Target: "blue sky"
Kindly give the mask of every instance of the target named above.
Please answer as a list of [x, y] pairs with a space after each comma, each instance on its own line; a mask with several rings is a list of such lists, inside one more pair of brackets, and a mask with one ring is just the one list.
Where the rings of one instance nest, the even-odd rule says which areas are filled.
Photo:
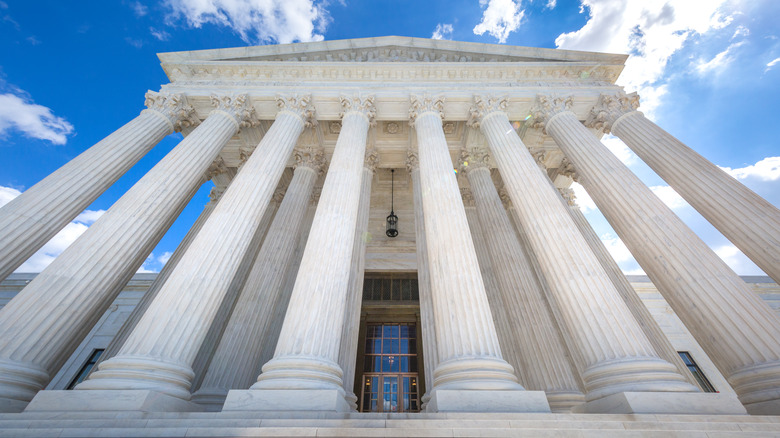
[[[0, 206], [127, 122], [143, 110], [143, 94], [167, 82], [155, 54], [160, 52], [393, 35], [632, 54], [618, 83], [642, 96], [642, 110], [654, 121], [776, 205], [780, 205], [780, 146], [776, 108], [780, 95], [780, 32], [776, 24], [780, 2], [772, 0], [528, 0], [356, 1], [271, 0], [57, 1], [0, 0], [0, 169]], [[687, 223], [740, 274], [762, 273], [619, 141], [607, 136], [603, 141]], [[181, 139], [176, 133], [165, 139], [92, 205], [18, 270], [39, 272]], [[203, 187], [141, 269], [157, 272], [207, 201], [208, 187]], [[582, 190], [578, 190], [580, 205], [626, 273], [642, 273], [639, 267]]]

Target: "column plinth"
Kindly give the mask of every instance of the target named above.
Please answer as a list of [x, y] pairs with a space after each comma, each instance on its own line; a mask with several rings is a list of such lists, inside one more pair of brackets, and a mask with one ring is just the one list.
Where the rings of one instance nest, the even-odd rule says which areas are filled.
[[630, 391], [697, 391], [677, 371], [673, 365], [659, 358], [571, 219], [547, 177], [538, 166], [512, 127], [504, 110], [507, 103], [505, 98], [484, 98], [477, 95], [470, 122], [479, 127], [486, 137], [503, 179], [505, 186], [529, 239], [563, 320], [558, 322], [582, 359], [580, 372], [586, 392], [586, 400], [593, 400], [616, 393]]
[[[278, 410], [280, 405], [297, 410], [317, 410], [344, 411], [349, 409], [343, 386], [342, 371], [337, 362], [343, 327], [355, 230], [357, 223], [362, 174], [368, 129], [375, 114], [373, 98], [342, 98], [342, 126], [323, 187], [319, 202], [273, 359], [264, 365], [257, 382], [247, 391], [229, 393], [223, 410], [239, 409]], [[322, 403], [313, 398], [303, 396], [297, 390], [321, 390], [330, 400]]]
[[645, 117], [641, 112], [637, 111], [639, 96], [635, 93], [627, 94], [620, 92], [615, 95], [602, 95], [585, 124], [591, 127], [600, 128], [617, 136], [693, 207], [738, 248], [776, 282], [780, 283], [780, 210], [758, 195], [724, 171]]
[[[420, 168], [420, 182], [423, 192], [423, 211], [424, 215], [439, 362], [434, 373], [434, 385], [427, 409], [433, 411], [491, 409], [490, 402], [477, 408], [464, 399], [483, 391], [506, 391], [502, 396], [514, 398], [513, 407], [495, 405], [495, 409], [549, 411], [546, 401], [534, 400], [533, 408], [522, 402], [538, 394], [524, 391], [518, 383], [512, 368], [502, 357], [474, 246], [470, 238], [468, 225], [442, 126], [443, 99], [413, 96], [409, 115], [416, 130]], [[446, 397], [453, 392], [462, 393], [463, 400]]]
[[[252, 155], [233, 180], [210, 216], [138, 324], [116, 356], [101, 364], [99, 370], [91, 375], [89, 379], [76, 387], [80, 390], [148, 389], [185, 400], [190, 399], [190, 389], [193, 373], [191, 367], [210, 326], [255, 234], [298, 137], [314, 112], [307, 97], [276, 98], [280, 109], [274, 122]], [[230, 119], [236, 124], [248, 105], [230, 105], [227, 109], [224, 100], [219, 103], [217, 115], [229, 110], [234, 116]]]
[[[780, 318], [697, 236], [584, 126], [569, 109], [571, 99], [538, 96], [535, 118], [553, 138], [577, 170], [581, 183], [658, 289], [719, 369], [730, 382], [744, 405], [769, 401], [780, 401]], [[750, 385], [733, 376], [746, 374], [752, 375]], [[760, 389], [754, 384], [763, 381]]]
[[[204, 174], [222, 148], [238, 129], [240, 123], [233, 117], [219, 111], [211, 115], [125, 194], [98, 220], [0, 311], [0, 331], [5, 334], [0, 341], [0, 359], [22, 363], [32, 371], [53, 374], [69, 356], [136, 271], [202, 183]], [[16, 391], [12, 386], [28, 384], [12, 379], [17, 383], [4, 381], [0, 387], [0, 399]], [[0, 376], [15, 373], [0, 363]]]
[[149, 91], [146, 95], [146, 109], [137, 117], [48, 176], [5, 205], [0, 210], [0, 280], [4, 279], [39, 249], [96, 199], [160, 141], [175, 130], [198, 123], [191, 106], [187, 105], [183, 96], [176, 94], [157, 93]]
[[230, 389], [246, 389], [255, 381], [267, 330], [279, 302], [290, 299], [282, 296], [282, 288], [288, 267], [292, 262], [311, 194], [323, 161], [323, 153], [317, 145], [294, 150], [296, 165], [293, 176], [271, 226], [240, 293], [233, 312], [220, 340], [200, 388], [193, 395], [192, 400], [205, 406], [210, 410], [219, 410]]
[[584, 398], [572, 369], [566, 358], [566, 353], [529, 260], [520, 245], [491, 177], [487, 161], [488, 154], [484, 148], [471, 148], [463, 151], [461, 168], [468, 178], [482, 226], [491, 231], [484, 234], [488, 245], [490, 256], [509, 324], [518, 343], [522, 370], [517, 371], [525, 376], [524, 381], [529, 389], [542, 390], [548, 395], [553, 411], [566, 411], [583, 402]]

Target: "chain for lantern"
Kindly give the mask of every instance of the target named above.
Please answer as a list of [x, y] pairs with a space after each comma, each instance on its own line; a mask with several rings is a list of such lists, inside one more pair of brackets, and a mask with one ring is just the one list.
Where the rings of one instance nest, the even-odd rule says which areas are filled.
[[391, 169], [391, 210], [390, 215], [387, 216], [386, 221], [386, 235], [391, 238], [395, 238], [398, 234], [397, 225], [398, 218], [394, 213], [394, 169]]

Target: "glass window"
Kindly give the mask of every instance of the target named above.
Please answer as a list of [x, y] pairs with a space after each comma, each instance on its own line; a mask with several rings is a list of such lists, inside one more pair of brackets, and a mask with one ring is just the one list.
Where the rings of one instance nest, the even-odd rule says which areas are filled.
[[683, 361], [695, 378], [704, 392], [717, 392], [693, 359], [690, 353], [686, 351], [682, 351], [678, 353]]
[[95, 349], [90, 356], [87, 361], [82, 367], [78, 373], [71, 382], [66, 389], [70, 390], [80, 383], [85, 380], [90, 373], [92, 369], [97, 362], [104, 351], [104, 349]]

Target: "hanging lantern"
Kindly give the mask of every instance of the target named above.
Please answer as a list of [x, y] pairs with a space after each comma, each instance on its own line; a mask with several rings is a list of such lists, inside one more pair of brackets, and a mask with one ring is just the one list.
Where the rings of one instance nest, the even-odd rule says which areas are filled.
[[390, 215], [387, 216], [386, 221], [386, 235], [391, 238], [395, 238], [398, 234], [397, 225], [398, 219], [393, 210], [394, 202], [393, 198], [394, 196], [394, 169], [391, 169], [391, 210]]

